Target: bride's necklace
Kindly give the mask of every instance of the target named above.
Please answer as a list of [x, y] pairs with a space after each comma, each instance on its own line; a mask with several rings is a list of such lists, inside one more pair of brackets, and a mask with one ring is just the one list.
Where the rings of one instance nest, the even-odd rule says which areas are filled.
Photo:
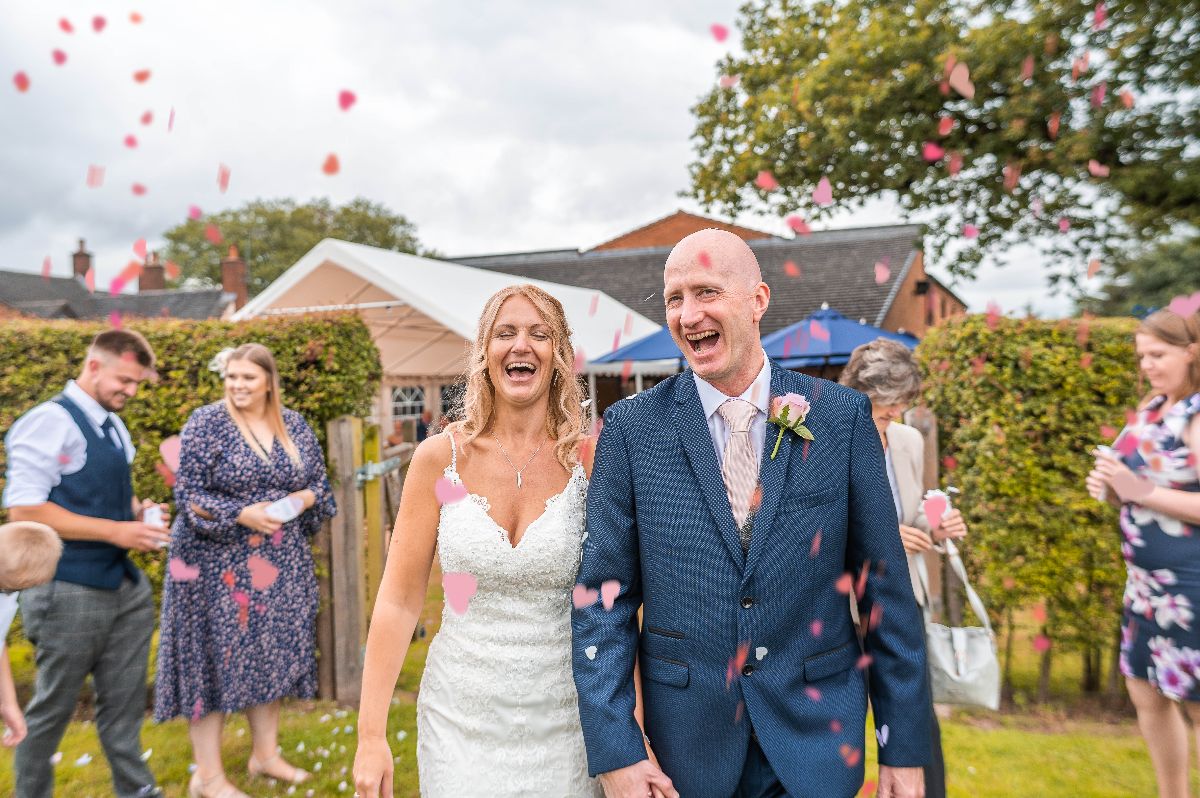
[[502, 455], [511, 468], [516, 471], [516, 485], [518, 489], [522, 488], [522, 474], [528, 467], [533, 460], [539, 453], [544, 445], [545, 439], [537, 447], [523, 466], [518, 470], [509, 457], [498, 437], [492, 431], [491, 436], [496, 442]]

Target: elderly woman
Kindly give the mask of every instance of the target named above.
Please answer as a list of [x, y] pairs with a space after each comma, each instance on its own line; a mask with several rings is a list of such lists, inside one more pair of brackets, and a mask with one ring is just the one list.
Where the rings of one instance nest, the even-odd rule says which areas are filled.
[[[922, 559], [938, 540], [964, 537], [967, 528], [958, 509], [947, 512], [936, 529], [932, 531], [923, 509], [924, 439], [919, 431], [902, 423], [904, 413], [920, 394], [920, 373], [909, 349], [895, 340], [879, 338], [855, 349], [839, 380], [842, 384], [865, 393], [872, 402], [872, 416], [884, 449], [887, 473], [899, 521], [898, 533], [908, 557], [910, 576], [918, 603], [928, 612], [930, 604], [920, 573], [924, 566]], [[925, 768], [925, 795], [929, 798], [945, 796], [944, 766], [938, 723], [931, 703], [928, 708], [931, 718], [933, 762]]]

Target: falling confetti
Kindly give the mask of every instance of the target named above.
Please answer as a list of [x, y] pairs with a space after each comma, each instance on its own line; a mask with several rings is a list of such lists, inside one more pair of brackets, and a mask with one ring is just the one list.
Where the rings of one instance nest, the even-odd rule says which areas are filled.
[[468, 609], [470, 599], [477, 593], [477, 581], [475, 576], [466, 572], [451, 572], [443, 574], [442, 582], [446, 600], [451, 609], [458, 615], [463, 615]]
[[1095, 108], [1100, 108], [1103, 104], [1106, 96], [1107, 88], [1107, 83], [1102, 81], [1092, 90], [1091, 97], [1091, 105]]
[[1100, 163], [1094, 159], [1088, 161], [1088, 171], [1093, 177], [1102, 178], [1108, 177], [1110, 173], [1110, 168], [1107, 166]]
[[42, 266], [41, 275], [43, 280], [47, 281], [50, 279], [52, 267], [52, 262], [51, 258], [48, 254], [44, 260]]
[[66, 18], [61, 18], [58, 23], [61, 30], [66, 33], [70, 34], [74, 32], [74, 28], [71, 22]]
[[830, 335], [829, 330], [818, 321], [814, 319], [810, 321], [809, 330], [812, 337], [817, 340], [828, 342], [830, 339]]
[[149, 110], [145, 111], [140, 118], [141, 124], [147, 126], [153, 123], [153, 112]]
[[874, 264], [875, 283], [879, 284], [885, 284], [891, 276], [891, 272], [887, 256], [884, 259]]
[[1122, 90], [1118, 94], [1124, 108], [1128, 110], [1133, 108], [1135, 103], [1135, 98], [1133, 92], [1127, 88]]
[[704, 268], [712, 268], [712, 263], [711, 258], [706, 251], [700, 251], [697, 256], [698, 263]]
[[[168, 279], [174, 280], [178, 279], [181, 273], [179, 265], [172, 261], [169, 260], [165, 262], [164, 267], [165, 274]], [[165, 306], [163, 309], [163, 315], [169, 315], [168, 310]]]
[[849, 595], [853, 588], [853, 576], [849, 573], [845, 573], [839, 577], [835, 584], [835, 587], [838, 592], [847, 595]]
[[217, 245], [222, 242], [223, 238], [219, 229], [216, 225], [210, 223], [206, 225], [205, 232], [206, 239], [212, 244]]
[[338, 96], [338, 105], [342, 111], [348, 111], [356, 102], [357, 98], [354, 92], [347, 90], [342, 90]]
[[124, 138], [124, 145], [128, 148], [135, 148], [139, 145], [137, 139], [134, 135], [130, 134]]
[[599, 597], [599, 592], [593, 589], [588, 588], [582, 584], [576, 584], [573, 589], [572, 594], [573, 606], [577, 609], [584, 609], [594, 604]]
[[953, 129], [955, 123], [953, 118], [949, 116], [943, 116], [939, 118], [938, 129], [938, 135], [943, 137], [949, 134]]
[[96, 33], [100, 33], [105, 27], [107, 23], [105, 18], [102, 16], [95, 16], [92, 20], [92, 25], [93, 29]]
[[1034, 639], [1033, 644], [1036, 651], [1040, 653], [1046, 653], [1051, 647], [1051, 641], [1047, 636], [1039, 634]]
[[979, 234], [979, 229], [973, 224], [968, 223], [963, 225], [962, 234], [966, 239], [975, 239]]
[[950, 73], [947, 81], [950, 87], [955, 90], [958, 94], [968, 100], [973, 99], [975, 92], [975, 85], [970, 81], [968, 65], [962, 62], [958, 62], [954, 66]]
[[733, 679], [740, 675], [748, 657], [749, 651], [749, 643], [743, 642], [738, 645], [737, 653], [728, 662], [727, 670], [726, 689], [728, 690], [732, 683]]
[[957, 152], [952, 152], [947, 167], [947, 171], [952, 177], [957, 175], [960, 172], [963, 165], [963, 156]]
[[815, 203], [820, 206], [829, 206], [833, 201], [831, 184], [827, 177], [822, 177], [819, 181], [817, 186], [813, 192], [812, 198]]
[[854, 768], [859, 764], [862, 754], [861, 749], [853, 747], [847, 744], [842, 744], [838, 750], [843, 759], [847, 767]]
[[621, 586], [619, 580], [607, 580], [601, 584], [600, 593], [601, 602], [606, 611], [610, 611], [613, 607], [616, 599], [619, 594]]
[[814, 536], [812, 544], [810, 546], [810, 550], [809, 555], [810, 559], [815, 559], [818, 555], [820, 551], [823, 529], [818, 529]]
[[194, 220], [199, 220], [202, 216], [202, 211], [200, 207], [195, 205], [189, 206], [187, 215], [189, 219]]
[[811, 235], [811, 229], [805, 220], [801, 217], [797, 215], [790, 215], [785, 220], [788, 226], [796, 233], [803, 236], [807, 236]]
[[337, 155], [331, 153], [326, 158], [322, 166], [322, 171], [327, 175], [334, 176], [340, 171], [340, 163]]
[[1107, 9], [1104, 2], [1098, 2], [1094, 8], [1093, 23], [1092, 27], [1093, 31], [1098, 31], [1105, 27], [1107, 19]]
[[740, 81], [740, 75], [722, 75], [717, 82], [719, 86], [724, 89], [730, 89], [736, 87]]
[[30, 86], [30, 80], [24, 71], [19, 71], [14, 76], [13, 81], [17, 91], [22, 93], [27, 92]]
[[89, 293], [95, 293], [95, 273], [94, 268], [89, 268], [85, 275], [84, 281]]
[[116, 330], [122, 329], [123, 325], [121, 315], [118, 311], [114, 310], [110, 312], [109, 317], [110, 326]]
[[710, 31], [715, 40], [719, 43], [723, 42], [727, 39], [729, 32], [727, 27], [719, 23], [715, 23], [710, 26]]
[[136, 196], [144, 196], [147, 192], [147, 188], [142, 184], [138, 183], [134, 183], [131, 187], [132, 193]]
[[1009, 161], [1002, 170], [1004, 180], [1003, 184], [1006, 191], [1013, 192], [1018, 185], [1021, 173], [1021, 164]]
[[1101, 268], [1101, 261], [1098, 259], [1093, 259], [1089, 261], [1087, 269], [1087, 277], [1090, 279], [1094, 278]]
[[172, 107], [169, 113], [167, 129], [169, 133], [172, 132], [175, 120], [175, 109]]
[[924, 160], [931, 163], [939, 161], [945, 154], [944, 148], [935, 142], [924, 142], [922, 152]]
[[1058, 223], [1058, 226], [1060, 233], [1065, 233], [1069, 231], [1070, 227], [1070, 220], [1066, 217], [1061, 217]]
[[225, 193], [228, 189], [231, 171], [229, 167], [223, 164], [220, 164], [218, 170], [217, 183], [220, 193]]
[[770, 192], [779, 188], [779, 184], [773, 175], [770, 171], [762, 170], [757, 175], [754, 182], [757, 187], [764, 191]]
[[464, 485], [452, 481], [448, 478], [444, 477], [437, 480], [435, 484], [435, 497], [440, 505], [453, 504], [467, 497], [467, 491]]
[[1030, 54], [1023, 60], [1020, 78], [1021, 82], [1026, 82], [1032, 80], [1035, 64], [1034, 56]]
[[784, 271], [787, 276], [797, 278], [801, 277], [801, 268], [793, 261], [789, 260], [784, 263]]
[[823, 621], [819, 619], [814, 619], [810, 625], [810, 632], [815, 637], [820, 637], [823, 632]]
[[62, 49], [56, 49], [52, 51], [52, 59], [55, 64], [60, 66], [66, 63], [67, 59], [67, 55]]
[[133, 24], [139, 24], [144, 20], [141, 14], [137, 12], [131, 12], [130, 17], [130, 22]]

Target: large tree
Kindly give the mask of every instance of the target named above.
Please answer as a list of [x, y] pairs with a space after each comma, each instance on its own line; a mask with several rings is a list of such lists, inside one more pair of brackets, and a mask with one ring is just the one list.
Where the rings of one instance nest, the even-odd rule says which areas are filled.
[[1082, 309], [1098, 314], [1114, 316], [1131, 314], [1140, 315], [1146, 311], [1167, 306], [1175, 296], [1192, 294], [1200, 289], [1200, 236], [1184, 240], [1172, 240], [1161, 243], [1133, 257], [1119, 261], [1109, 270], [1104, 284], [1096, 296], [1085, 298], [1080, 304]]
[[[1127, 0], [1110, 8], [1090, 0], [759, 0], [743, 6], [740, 19], [744, 54], [730, 55], [719, 63], [720, 84], [697, 104], [691, 194], [707, 207], [733, 213], [750, 207], [816, 220], [879, 196], [895, 196], [908, 216], [928, 222], [927, 246], [934, 260], [956, 274], [969, 275], [985, 255], [1003, 255], [1012, 245], [1039, 240], [1050, 257], [1052, 281], [1079, 278], [1094, 258], [1109, 263], [1126, 247], [1200, 222], [1200, 0]], [[831, 182], [832, 203], [818, 203], [812, 196], [822, 177]]]
[[324, 197], [302, 204], [290, 199], [258, 200], [202, 218], [192, 219], [165, 232], [168, 245], [163, 257], [179, 265], [179, 282], [190, 280], [211, 285], [221, 285], [220, 262], [234, 245], [247, 263], [249, 294], [253, 296], [261, 291], [321, 240], [328, 237], [407, 253], [434, 254], [421, 249], [414, 224], [385, 206], [360, 197], [337, 207]]

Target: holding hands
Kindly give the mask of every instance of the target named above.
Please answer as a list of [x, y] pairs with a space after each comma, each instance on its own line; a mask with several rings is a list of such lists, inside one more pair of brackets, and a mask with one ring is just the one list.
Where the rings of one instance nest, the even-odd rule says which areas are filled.
[[599, 778], [606, 798], [680, 798], [670, 779], [655, 763], [648, 759], [617, 770], [601, 774]]

